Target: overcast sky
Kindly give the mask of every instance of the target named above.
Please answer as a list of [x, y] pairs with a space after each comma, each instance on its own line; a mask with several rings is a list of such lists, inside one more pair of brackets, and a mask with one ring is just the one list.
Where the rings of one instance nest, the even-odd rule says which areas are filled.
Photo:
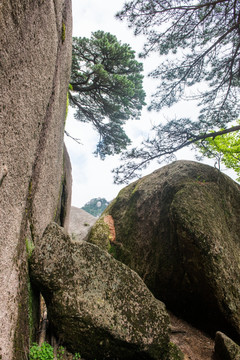
[[[113, 184], [113, 175], [110, 171], [120, 164], [118, 156], [110, 157], [103, 161], [93, 155], [98, 138], [97, 134], [92, 128], [91, 124], [84, 124], [74, 119], [73, 115], [74, 111], [69, 107], [69, 112], [66, 124], [66, 130], [73, 136], [80, 139], [82, 145], [78, 144], [69, 138], [65, 137], [66, 144], [70, 157], [72, 165], [73, 182], [72, 203], [73, 206], [81, 207], [87, 202], [93, 198], [98, 197], [104, 197], [109, 201], [116, 197], [123, 186]], [[121, 10], [125, 0], [72, 0], [73, 10], [73, 36], [84, 37], [90, 37], [92, 32], [99, 30], [112, 33], [123, 43], [128, 43], [137, 54], [141, 51], [144, 40], [144, 37], [134, 37], [132, 29], [128, 29], [127, 24], [118, 20], [114, 16], [117, 11]], [[160, 122], [167, 118], [179, 117], [183, 116], [192, 118], [197, 115], [197, 111], [193, 104], [186, 105], [177, 104], [172, 110], [165, 110], [160, 113], [150, 113], [145, 109], [142, 113], [141, 120], [128, 122], [126, 126], [126, 132], [134, 144], [140, 143], [142, 139], [146, 138], [148, 132], [152, 125]], [[144, 72], [147, 76], [148, 72], [155, 68], [159, 61], [158, 56], [155, 55], [144, 61]], [[147, 94], [147, 102], [149, 102], [150, 96], [154, 91], [156, 84], [154, 81], [146, 77], [144, 81], [144, 88]], [[186, 148], [181, 151], [177, 156], [178, 159], [183, 159], [194, 160], [194, 154]], [[144, 171], [144, 175], [150, 173], [160, 166], [156, 162]]]

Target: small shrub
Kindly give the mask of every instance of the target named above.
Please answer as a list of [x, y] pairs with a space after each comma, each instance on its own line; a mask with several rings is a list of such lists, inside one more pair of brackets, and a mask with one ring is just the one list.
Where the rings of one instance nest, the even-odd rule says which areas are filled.
[[57, 351], [57, 360], [63, 360], [64, 359], [64, 355], [65, 351], [63, 346], [60, 346]]
[[73, 357], [73, 360], [80, 360], [81, 359], [81, 355], [79, 353], [75, 353]]
[[[55, 360], [54, 356], [53, 347], [49, 344], [45, 342], [40, 346], [36, 343], [33, 343], [33, 344], [30, 349], [29, 356], [29, 360]], [[57, 350], [57, 360], [64, 360], [65, 358], [65, 350], [63, 346], [59, 346]], [[81, 356], [80, 353], [75, 353], [72, 358], [72, 360], [81, 360]]]
[[30, 349], [29, 356], [29, 360], [54, 360], [54, 358], [53, 349], [51, 345], [45, 342], [40, 346], [34, 342], [32, 346]]

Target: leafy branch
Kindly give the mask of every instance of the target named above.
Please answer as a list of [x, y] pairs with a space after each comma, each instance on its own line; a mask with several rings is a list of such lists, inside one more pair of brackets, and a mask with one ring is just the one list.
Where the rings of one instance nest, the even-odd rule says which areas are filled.
[[[148, 166], [150, 162], [157, 159], [159, 164], [170, 161], [175, 158], [175, 153], [183, 148], [194, 144], [202, 140], [209, 138], [215, 139], [217, 137], [228, 133], [235, 132], [240, 130], [240, 125], [235, 126], [227, 129], [202, 134], [198, 134], [199, 127], [195, 124], [191, 123], [188, 119], [180, 119], [182, 120], [177, 122], [176, 120], [170, 122], [166, 125], [161, 127], [161, 129], [158, 127], [152, 128], [155, 132], [153, 137], [148, 139], [142, 143], [142, 147], [138, 149], [135, 148], [122, 154], [121, 159], [125, 163], [113, 170], [114, 176], [114, 182], [117, 184], [127, 183], [131, 180], [140, 175], [139, 173]], [[181, 126], [184, 124], [184, 128]]]

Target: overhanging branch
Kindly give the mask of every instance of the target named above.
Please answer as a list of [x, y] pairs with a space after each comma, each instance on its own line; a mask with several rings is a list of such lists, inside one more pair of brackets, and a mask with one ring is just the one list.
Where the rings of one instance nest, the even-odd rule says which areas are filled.
[[[129, 152], [124, 153], [121, 160], [125, 160], [125, 163], [118, 168], [113, 170], [115, 174], [114, 182], [118, 184], [127, 183], [132, 179], [136, 177], [136, 172], [143, 169], [148, 165], [150, 161], [162, 158], [162, 161], [169, 159], [174, 153], [183, 148], [193, 144], [201, 140], [204, 140], [208, 138], [215, 138], [222, 135], [240, 130], [240, 125], [238, 125], [227, 129], [203, 134], [197, 136], [193, 135], [189, 138], [184, 141], [173, 146], [169, 146], [169, 144], [160, 144], [155, 138], [155, 151], [152, 151], [151, 146], [151, 140], [150, 145], [147, 152], [146, 150], [146, 146], [142, 149], [139, 150], [135, 149]], [[135, 161], [140, 160], [139, 163]]]
[[240, 129], [240, 125], [239, 125], [227, 129], [215, 132], [212, 132], [205, 134], [197, 136], [192, 139], [184, 144], [180, 149], [183, 147], [188, 146], [191, 144], [196, 142], [200, 140], [204, 140], [204, 139], [212, 137], [213, 139], [218, 136], [219, 136], [232, 132], [239, 131]]

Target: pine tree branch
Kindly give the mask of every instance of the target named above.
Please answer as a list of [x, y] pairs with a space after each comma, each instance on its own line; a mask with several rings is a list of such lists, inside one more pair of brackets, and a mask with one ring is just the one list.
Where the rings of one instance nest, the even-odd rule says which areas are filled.
[[[148, 150], [146, 150], [146, 143], [143, 150], [134, 149], [130, 152], [123, 153], [122, 160], [125, 160], [126, 162], [118, 168], [112, 171], [116, 174], [114, 178], [114, 182], [118, 184], [128, 183], [132, 179], [136, 177], [136, 172], [142, 170], [148, 165], [150, 161], [162, 158], [162, 162], [163, 161], [172, 157], [174, 153], [183, 148], [193, 144], [201, 140], [209, 138], [215, 138], [222, 135], [240, 130], [240, 125], [238, 125], [227, 129], [203, 134], [196, 136], [192, 135], [187, 136], [186, 139], [176, 145], [164, 144], [162, 145], [155, 140], [151, 149], [151, 141], [149, 141], [150, 145]], [[136, 159], [141, 159], [137, 164]], [[131, 162], [130, 158], [136, 161]]]
[[67, 136], [74, 140], [76, 142], [80, 145], [83, 145], [80, 140], [79, 138], [75, 138], [69, 134], [65, 129], [64, 132], [66, 135]]

